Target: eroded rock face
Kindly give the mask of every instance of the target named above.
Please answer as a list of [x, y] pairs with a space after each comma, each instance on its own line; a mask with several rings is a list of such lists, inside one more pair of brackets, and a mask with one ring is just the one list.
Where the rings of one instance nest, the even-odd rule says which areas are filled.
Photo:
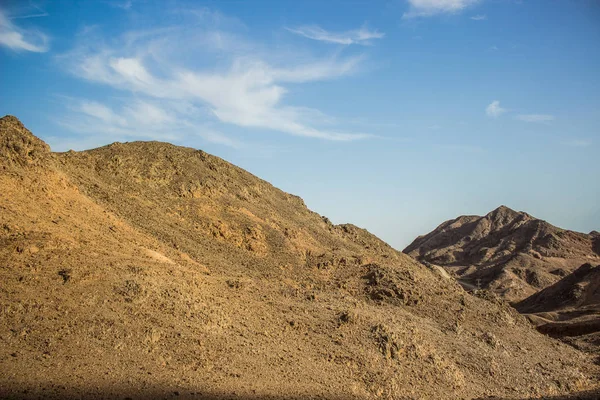
[[3, 157], [3, 165], [38, 165], [48, 159], [50, 154], [50, 147], [44, 142], [35, 136], [28, 130], [24, 126], [15, 116], [5, 116], [0, 119], [0, 157]]
[[540, 332], [559, 338], [580, 348], [599, 355], [600, 347], [600, 265], [584, 264], [572, 273], [567, 275], [554, 284], [515, 304], [516, 309], [527, 316]]
[[462, 216], [444, 223], [428, 234], [418, 238], [403, 251], [421, 261], [443, 266], [464, 282], [474, 287], [490, 289], [509, 301], [518, 301], [552, 284], [587, 261], [600, 259], [597, 249], [597, 240], [596, 236], [561, 229], [523, 212], [518, 212], [502, 206], [484, 216]]
[[[154, 142], [116, 144], [85, 152], [47, 153], [48, 162], [35, 163], [45, 158], [44, 145], [34, 139], [19, 139], [10, 146], [11, 158], [0, 157], [0, 397], [109, 398], [164, 398], [181, 397], [232, 398], [321, 398], [333, 399], [527, 397], [564, 393], [591, 386], [597, 368], [585, 354], [542, 335], [505, 303], [482, 292], [473, 297], [433, 267], [426, 267], [362, 229], [349, 225], [337, 225], [307, 209], [301, 200], [220, 159], [200, 151]], [[9, 118], [0, 124], [0, 136], [14, 142], [22, 126]]]
[[408, 271], [404, 270], [399, 270], [374, 264], [367, 265], [368, 272], [364, 277], [367, 281], [366, 292], [371, 299], [378, 301], [388, 302], [393, 304], [409, 306], [418, 304], [422, 299], [423, 294], [420, 292], [418, 283], [415, 276]]
[[527, 298], [520, 302], [515, 304], [516, 309], [523, 313], [530, 314], [535, 313], [537, 314], [549, 312], [567, 312], [575, 310], [579, 310], [583, 313], [587, 312], [592, 314], [600, 311], [600, 265], [584, 264], [572, 273], [564, 277], [554, 284]]

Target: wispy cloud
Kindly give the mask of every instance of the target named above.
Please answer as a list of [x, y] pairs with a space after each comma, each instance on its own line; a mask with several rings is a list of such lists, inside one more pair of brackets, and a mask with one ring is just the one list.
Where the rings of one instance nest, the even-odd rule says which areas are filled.
[[409, 10], [403, 14], [403, 18], [428, 17], [443, 14], [449, 14], [461, 12], [465, 9], [478, 3], [481, 0], [407, 0], [409, 6]]
[[588, 147], [592, 145], [592, 141], [585, 139], [574, 139], [572, 140], [564, 141], [563, 144], [567, 146], [574, 147]]
[[108, 3], [113, 7], [120, 8], [124, 10], [130, 10], [133, 4], [133, 0], [125, 0], [123, 1], [115, 1]]
[[[222, 31], [212, 26], [206, 30], [206, 25], [190, 24], [185, 26], [169, 26], [151, 31], [128, 31], [113, 41], [104, 37], [82, 38], [82, 44], [60, 58], [68, 70], [82, 79], [111, 87], [159, 108], [167, 109], [174, 120], [190, 120], [180, 111], [188, 104], [200, 111], [205, 121], [229, 124], [245, 128], [271, 130], [292, 135], [339, 141], [347, 141], [368, 138], [369, 134], [343, 131], [329, 125], [325, 130], [315, 119], [319, 111], [307, 112], [310, 108], [291, 105], [283, 101], [290, 89], [286, 85], [337, 79], [357, 72], [364, 56], [360, 54], [343, 57], [335, 54], [317, 59], [258, 51], [258, 46], [249, 45], [242, 49], [244, 39], [233, 32]], [[105, 124], [111, 124], [116, 131], [124, 132], [123, 120], [130, 129], [137, 120], [132, 110], [126, 108], [119, 113], [110, 113], [98, 106], [73, 110], [88, 117], [101, 118]], [[161, 114], [148, 110], [142, 114], [147, 118]], [[206, 140], [215, 139], [215, 135], [205, 135]], [[219, 42], [213, 38], [223, 38]]]
[[27, 8], [26, 13], [19, 15], [14, 15], [9, 18], [13, 20], [18, 19], [39, 18], [48, 16], [49, 14], [40, 7], [30, 2]]
[[[4, 10], [0, 9], [0, 46], [3, 46], [15, 51], [44, 52], [48, 51], [49, 38], [44, 34], [34, 30], [21, 28], [13, 23]], [[30, 18], [39, 16], [43, 16], [39, 13], [35, 14], [21, 16], [21, 18]]]
[[520, 114], [515, 117], [516, 119], [527, 122], [538, 123], [547, 123], [552, 121], [556, 119], [553, 115], [545, 114]]
[[500, 102], [497, 100], [495, 100], [486, 107], [485, 112], [488, 117], [497, 118], [506, 112], [507, 110], [503, 108], [500, 106]]
[[456, 144], [442, 144], [438, 147], [446, 151], [466, 153], [479, 154], [486, 152], [482, 147], [474, 145]]
[[118, 101], [114, 104], [108, 105], [95, 101], [63, 97], [71, 113], [59, 119], [58, 124], [69, 130], [85, 136], [85, 140], [71, 140], [73, 148], [79, 150], [91, 145], [105, 144], [107, 139], [112, 141], [145, 140], [189, 141], [196, 137], [204, 141], [236, 148], [242, 147], [242, 143], [219, 132], [200, 118], [204, 113], [192, 105], [175, 102], [153, 102], [146, 100], [136, 100]]
[[301, 26], [303, 27], [291, 28], [286, 28], [288, 31], [310, 39], [331, 43], [346, 45], [356, 44], [365, 45], [369, 45], [373, 39], [382, 39], [386, 34], [376, 31], [372, 31], [364, 28], [342, 32], [330, 32], [318, 26]]
[[478, 21], [486, 20], [487, 18], [488, 17], [484, 14], [479, 14], [481, 15], [477, 15], [470, 17], [471, 20]]

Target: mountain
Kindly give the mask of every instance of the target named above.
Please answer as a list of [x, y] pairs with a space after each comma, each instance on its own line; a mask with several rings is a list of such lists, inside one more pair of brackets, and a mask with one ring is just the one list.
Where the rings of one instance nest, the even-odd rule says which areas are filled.
[[420, 261], [442, 266], [457, 277], [467, 287], [477, 287], [491, 290], [508, 301], [519, 301], [552, 284], [564, 277], [586, 262], [600, 262], [600, 237], [593, 232], [589, 235], [558, 228], [542, 220], [537, 219], [524, 212], [517, 212], [503, 205], [484, 216], [462, 216], [443, 223], [427, 235], [418, 237], [403, 252]]
[[331, 399], [525, 397], [563, 394], [595, 387], [600, 369], [589, 355], [537, 332], [528, 321], [513, 309], [491, 297], [470, 295], [437, 268], [430, 268], [397, 251], [363, 229], [350, 225], [336, 225], [306, 208], [303, 201], [218, 158], [201, 151], [154, 142], [119, 143], [83, 152], [52, 153], [46, 144], [32, 134], [15, 117], [0, 118], [0, 398], [151, 398], [240, 399], [325, 398]]
[[540, 332], [564, 339], [577, 347], [600, 354], [600, 302], [600, 265], [584, 264], [572, 273], [550, 286], [516, 304], [515, 308], [520, 312], [526, 315], [537, 327]]
[[550, 286], [514, 305], [521, 313], [537, 313], [576, 309], [594, 309], [600, 306], [600, 265], [594, 266], [590, 264], [584, 264], [572, 273]]

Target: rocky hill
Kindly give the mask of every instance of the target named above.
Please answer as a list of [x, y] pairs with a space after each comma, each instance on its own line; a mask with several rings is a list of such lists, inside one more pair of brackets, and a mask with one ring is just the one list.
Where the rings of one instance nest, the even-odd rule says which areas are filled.
[[332, 399], [526, 397], [557, 395], [592, 388], [600, 370], [589, 355], [539, 333], [511, 307], [493, 298], [472, 296], [436, 268], [430, 268], [397, 251], [364, 230], [351, 225], [332, 225], [327, 219], [307, 209], [300, 198], [285, 193], [241, 169], [201, 151], [156, 142], [116, 144], [84, 152], [53, 153], [14, 117], [0, 118], [0, 389], [1, 398], [271, 398], [327, 398]]
[[594, 233], [584, 234], [558, 228], [542, 220], [537, 219], [524, 212], [518, 212], [502, 206], [483, 216], [463, 216], [445, 222], [428, 234], [419, 237], [403, 251], [420, 261], [442, 266], [454, 275], [466, 286], [491, 290], [508, 301], [519, 301], [552, 284], [564, 277], [586, 262], [600, 262], [600, 236]]
[[562, 338], [575, 346], [594, 353], [600, 356], [600, 265], [594, 266], [590, 264], [584, 264], [575, 271], [554, 284], [518, 303], [515, 306], [518, 311], [525, 314], [537, 327], [539, 331], [556, 337]]

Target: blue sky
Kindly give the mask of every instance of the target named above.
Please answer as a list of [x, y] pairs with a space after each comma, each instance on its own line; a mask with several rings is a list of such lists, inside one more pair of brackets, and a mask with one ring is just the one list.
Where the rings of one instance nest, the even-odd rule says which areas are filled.
[[0, 6], [0, 114], [14, 114], [56, 151], [81, 150], [119, 141], [158, 140], [200, 148], [240, 166], [280, 188], [303, 197], [309, 207], [337, 223], [350, 222], [366, 228], [399, 249], [445, 220], [464, 214], [484, 214], [501, 204], [529, 213], [564, 228], [587, 232], [600, 229], [600, 3], [596, 1], [425, 0], [354, 1], [106, 1], [3, 1]]

